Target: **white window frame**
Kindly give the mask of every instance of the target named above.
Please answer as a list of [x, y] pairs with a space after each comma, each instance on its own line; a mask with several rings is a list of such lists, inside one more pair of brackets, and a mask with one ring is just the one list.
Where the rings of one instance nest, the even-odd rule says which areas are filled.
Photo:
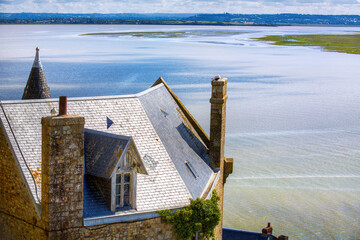
[[[126, 154], [122, 166], [120, 166], [112, 178], [112, 188], [111, 211], [116, 212], [114, 211], [118, 211], [130, 209], [136, 209], [136, 181], [137, 175], [136, 168], [128, 165], [133, 163], [130, 159], [132, 155], [127, 153]], [[131, 175], [130, 176], [129, 185], [129, 204], [128, 206], [124, 206], [124, 188], [125, 190], [124, 183], [124, 176], [127, 174]], [[117, 183], [117, 177], [119, 176], [121, 180], [121, 184]], [[120, 193], [117, 192], [117, 186], [120, 185]], [[118, 205], [117, 202], [118, 198], [120, 200]]]
[[[116, 173], [115, 188], [115, 206], [118, 210], [118, 208], [128, 207], [132, 207], [132, 196], [131, 192], [133, 191], [132, 176], [133, 175], [132, 173], [127, 171], [127, 172]], [[128, 194], [129, 199], [128, 201], [128, 205], [125, 205], [125, 185], [129, 185]], [[125, 175], [128, 175], [129, 177], [129, 182], [125, 183]], [[118, 177], [121, 179], [120, 183], [117, 182]], [[119, 185], [120, 187], [120, 192], [117, 191], [118, 187]], [[119, 204], [116, 203], [119, 202]]]

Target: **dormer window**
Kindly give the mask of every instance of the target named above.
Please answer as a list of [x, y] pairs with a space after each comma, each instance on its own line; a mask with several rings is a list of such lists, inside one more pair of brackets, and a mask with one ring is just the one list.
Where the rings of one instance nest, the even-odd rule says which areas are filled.
[[115, 184], [115, 209], [119, 210], [123, 210], [131, 208], [135, 208], [136, 196], [136, 184], [137, 164], [135, 159], [133, 158], [134, 152], [136, 149], [129, 147], [125, 155], [123, 160], [119, 162], [119, 167], [116, 173]]
[[147, 174], [146, 170], [136, 147], [134, 140], [130, 137], [111, 134], [93, 130], [85, 129], [85, 168], [86, 174], [93, 176], [99, 189], [112, 212], [126, 210], [136, 208], [136, 184], [137, 174]]

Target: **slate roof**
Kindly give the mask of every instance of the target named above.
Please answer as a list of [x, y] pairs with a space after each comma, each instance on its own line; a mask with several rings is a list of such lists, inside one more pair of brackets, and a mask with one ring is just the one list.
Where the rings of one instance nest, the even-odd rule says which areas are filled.
[[84, 184], [83, 188], [84, 192], [84, 200], [83, 207], [84, 205], [83, 216], [85, 218], [90, 218], [102, 216], [109, 216], [115, 214], [113, 213], [112, 213], [103, 196], [99, 190], [92, 176], [88, 174], [84, 175]]
[[[189, 203], [189, 197], [199, 197], [210, 184], [214, 174], [208, 165], [208, 157], [205, 146], [191, 130], [191, 127], [184, 117], [181, 110], [177, 108], [163, 84], [161, 84], [136, 95], [131, 95], [100, 97], [68, 98], [68, 114], [81, 116], [85, 117], [85, 128], [91, 129], [115, 135], [131, 136], [145, 165], [148, 175], [142, 174], [137, 174], [136, 202], [137, 212], [149, 212], [163, 209], [183, 207]], [[41, 117], [48, 116], [53, 108], [58, 112], [58, 99], [41, 99], [37, 100], [15, 101], [0, 101], [1, 108], [0, 115], [1, 125], [7, 136], [14, 154], [24, 175], [35, 202], [40, 204], [41, 190]], [[189, 161], [193, 171], [189, 169], [185, 161]], [[162, 111], [168, 113], [167, 118], [163, 115]], [[113, 122], [109, 127], [108, 118]], [[193, 170], [199, 177], [194, 177]], [[126, 214], [126, 212], [120, 212], [119, 214]], [[119, 146], [124, 143], [118, 142]], [[85, 198], [88, 193], [84, 192]], [[83, 187], [85, 192], [87, 187]]]
[[122, 153], [131, 139], [131, 137], [112, 134], [108, 134], [97, 131], [94, 131], [89, 129], [85, 129], [84, 140], [84, 151], [86, 164], [85, 165], [85, 173], [104, 178], [109, 178], [113, 172], [117, 163], [119, 159], [118, 153], [123, 154]]
[[36, 48], [36, 54], [32, 68], [23, 94], [22, 99], [38, 99], [51, 98], [50, 91], [44, 74], [42, 65], [40, 61], [39, 52], [39, 48]]
[[159, 87], [152, 90], [150, 94], [144, 94], [138, 97], [141, 103], [152, 124], [164, 145], [166, 149], [182, 178], [187, 188], [190, 192], [193, 198], [201, 197], [208, 184], [213, 174], [213, 170], [209, 166], [210, 159], [205, 144], [201, 141], [196, 132], [165, 87]]

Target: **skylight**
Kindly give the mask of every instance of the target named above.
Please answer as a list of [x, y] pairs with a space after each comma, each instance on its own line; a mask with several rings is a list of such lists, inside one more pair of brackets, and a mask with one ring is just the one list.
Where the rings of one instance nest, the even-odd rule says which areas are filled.
[[190, 171], [196, 179], [197, 178], [200, 176], [198, 174], [190, 162], [186, 161], [185, 160], [185, 164]]

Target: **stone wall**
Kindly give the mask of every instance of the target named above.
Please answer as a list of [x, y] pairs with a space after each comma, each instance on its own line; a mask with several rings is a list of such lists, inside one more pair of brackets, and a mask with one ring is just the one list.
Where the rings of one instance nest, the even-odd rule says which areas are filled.
[[227, 172], [224, 172], [225, 168], [224, 165], [225, 159], [224, 155], [225, 139], [226, 108], [227, 94], [227, 78], [221, 78], [217, 76], [212, 79], [212, 90], [210, 102], [211, 104], [210, 129], [210, 145], [209, 149], [211, 162], [210, 164], [214, 170], [218, 167], [220, 175], [219, 179], [215, 188], [220, 198], [219, 206], [221, 213], [221, 219], [219, 225], [216, 227], [215, 232], [216, 239], [222, 239], [223, 213], [224, 181], [225, 183], [224, 175], [228, 175]]
[[55, 239], [86, 239], [109, 240], [116, 239], [139, 240], [175, 240], [177, 239], [173, 230], [172, 226], [164, 222], [159, 218], [151, 218], [153, 219], [148, 219], [129, 222], [125, 222], [112, 224], [108, 224], [92, 226], [85, 226], [80, 228], [76, 228], [53, 232], [50, 233], [50, 238]]
[[29, 190], [27, 188], [14, 159], [6, 138], [1, 127], [0, 128], [0, 239], [45, 239], [46, 235], [41, 222], [31, 198]]
[[[222, 235], [223, 219], [223, 208], [224, 192], [224, 188], [223, 177], [224, 175], [222, 171], [221, 170], [221, 174], [218, 180], [217, 184], [215, 188], [220, 199], [218, 205], [221, 213], [221, 217], [219, 225], [215, 228], [214, 232], [215, 232], [215, 240], [222, 239]], [[224, 161], [222, 161], [221, 165], [221, 169], [223, 169]]]

